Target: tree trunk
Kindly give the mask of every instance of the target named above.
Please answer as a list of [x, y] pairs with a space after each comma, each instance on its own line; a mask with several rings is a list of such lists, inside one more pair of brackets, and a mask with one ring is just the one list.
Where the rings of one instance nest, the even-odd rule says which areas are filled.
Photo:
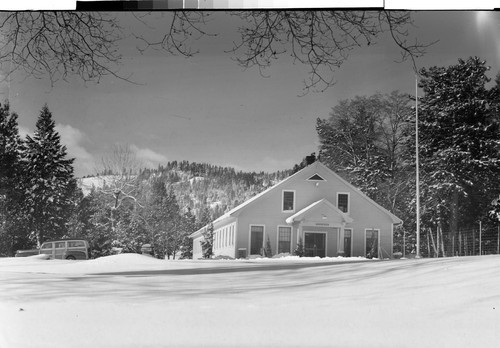
[[462, 256], [463, 254], [463, 250], [462, 233], [460, 229], [458, 231], [458, 256]]
[[439, 251], [436, 247], [435, 241], [433, 236], [432, 229], [430, 228], [428, 228], [428, 236], [429, 234], [432, 242], [432, 245], [434, 253], [434, 257], [438, 257], [439, 255]]
[[439, 257], [441, 245], [440, 238], [440, 232], [439, 234], [440, 228], [438, 224], [437, 230], [437, 234], [436, 232], [437, 236], [436, 235], [437, 243], [437, 255], [435, 256]]
[[472, 255], [475, 255], [475, 231], [473, 228], [472, 233], [472, 244], [473, 246], [472, 251]]
[[457, 190], [454, 190], [451, 197], [450, 208], [450, 223], [449, 225], [450, 229], [448, 233], [449, 239], [453, 242], [448, 247], [447, 254], [451, 255], [455, 255], [455, 238], [457, 233], [458, 227], [458, 206], [459, 194]]
[[446, 255], [444, 241], [442, 229], [440, 226], [438, 228], [439, 234], [441, 238], [441, 244], [442, 256], [445, 257], [446, 257]]
[[427, 230], [427, 257], [430, 257], [431, 255], [430, 243], [429, 230]]
[[464, 242], [464, 254], [466, 257], [469, 252], [469, 246], [468, 242], [469, 238], [467, 238], [467, 234], [466, 232], [463, 236]]

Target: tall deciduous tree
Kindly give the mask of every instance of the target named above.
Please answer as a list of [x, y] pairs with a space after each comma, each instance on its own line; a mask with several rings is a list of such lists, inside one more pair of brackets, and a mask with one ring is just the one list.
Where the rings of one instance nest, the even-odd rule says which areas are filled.
[[422, 177], [422, 195], [428, 219], [448, 231], [448, 254], [452, 253], [452, 241], [456, 240], [459, 225], [470, 225], [487, 214], [487, 207], [494, 198], [498, 196], [500, 189], [500, 138], [499, 115], [500, 97], [498, 84], [492, 88], [488, 88], [487, 84], [490, 80], [486, 74], [489, 69], [484, 62], [475, 56], [465, 60], [459, 59], [458, 64], [447, 67], [433, 67], [421, 70], [420, 86], [424, 92], [420, 105], [419, 121], [420, 127], [420, 146]]
[[140, 162], [128, 145], [116, 145], [112, 147], [112, 153], [102, 159], [102, 173], [107, 175], [101, 176], [102, 186], [97, 189], [107, 197], [107, 202], [110, 208], [110, 212], [109, 219], [113, 233], [114, 233], [119, 222], [119, 210], [126, 204], [132, 204], [134, 209], [143, 205], [140, 198], [139, 178]]
[[36, 129], [33, 137], [27, 136], [26, 145], [24, 182], [25, 192], [27, 196], [24, 205], [28, 218], [27, 226], [32, 240], [36, 241], [38, 247], [46, 238], [60, 238], [66, 233], [66, 227], [73, 202], [71, 198], [76, 188], [76, 182], [73, 176], [73, 159], [67, 158], [66, 147], [61, 144], [60, 136], [55, 129], [55, 122], [46, 104], [42, 109], [36, 124]]
[[407, 96], [397, 92], [387, 95], [377, 94], [370, 97], [356, 97], [351, 100], [342, 100], [333, 108], [329, 119], [318, 119], [316, 127], [321, 142], [319, 156], [320, 160], [388, 209], [395, 212], [397, 206], [397, 200], [403, 188], [404, 178], [403, 172], [404, 162], [402, 157], [404, 145], [403, 141], [405, 130], [408, 126], [407, 120], [412, 111], [409, 105], [409, 100]]

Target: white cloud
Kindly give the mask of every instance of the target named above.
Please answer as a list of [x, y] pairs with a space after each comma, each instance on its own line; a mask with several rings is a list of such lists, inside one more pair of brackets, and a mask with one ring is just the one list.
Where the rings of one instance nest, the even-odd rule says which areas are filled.
[[153, 168], [158, 166], [158, 164], [166, 163], [168, 161], [167, 157], [155, 151], [148, 148], [144, 148], [142, 149], [132, 144], [130, 147], [135, 154], [138, 160], [142, 162], [145, 167]]
[[56, 124], [56, 130], [61, 137], [61, 144], [67, 147], [68, 157], [75, 158], [74, 166], [75, 170], [75, 176], [81, 176], [94, 173], [95, 169], [95, 159], [93, 155], [86, 150], [83, 144], [89, 140], [85, 133], [80, 130], [69, 125]]

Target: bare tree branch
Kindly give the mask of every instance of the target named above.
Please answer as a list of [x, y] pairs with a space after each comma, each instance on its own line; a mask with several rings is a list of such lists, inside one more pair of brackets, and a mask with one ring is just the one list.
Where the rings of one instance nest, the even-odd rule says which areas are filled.
[[417, 42], [411, 45], [407, 43], [408, 32], [406, 28], [413, 23], [409, 12], [330, 11], [271, 11], [251, 12], [245, 11], [230, 14], [239, 16], [248, 25], [238, 28], [242, 39], [235, 43], [231, 52], [237, 54], [236, 60], [242, 67], [249, 68], [255, 66], [259, 67], [260, 71], [270, 66], [272, 62], [285, 54], [289, 55], [293, 60], [309, 67], [309, 78], [304, 81], [304, 94], [312, 89], [316, 91], [324, 91], [335, 83], [333, 72], [341, 66], [354, 48], [372, 44], [380, 34], [388, 31], [397, 45], [403, 50], [402, 56], [403, 60], [411, 58], [416, 69], [415, 59], [423, 54], [429, 45], [424, 45]]
[[117, 67], [120, 62], [121, 56], [118, 51], [117, 44], [123, 34], [114, 16], [103, 13], [69, 12], [7, 12], [0, 14], [3, 19], [0, 24], [0, 67], [6, 74], [2, 77], [6, 79], [17, 70], [36, 78], [41, 78], [48, 75], [52, 85], [59, 80], [65, 80], [71, 75], [76, 75], [86, 82], [93, 81], [98, 83], [103, 76], [110, 75], [131, 82], [130, 77], [119, 75]]
[[[162, 29], [146, 34], [138, 34], [139, 29], [127, 36], [118, 24], [118, 19], [114, 14], [83, 12], [6, 12], [0, 14], [0, 68], [7, 74], [2, 78], [7, 79], [15, 71], [22, 71], [28, 76], [39, 78], [48, 75], [52, 84], [59, 80], [65, 80], [71, 75], [76, 75], [84, 81], [100, 82], [101, 77], [109, 75], [131, 82], [130, 76], [123, 76], [118, 73], [121, 60], [118, 45], [121, 39], [128, 37], [138, 40], [137, 49], [142, 53], [149, 49], [162, 50], [170, 54], [190, 57], [199, 52], [193, 46], [193, 41], [205, 36], [218, 36], [207, 31], [207, 23], [213, 13], [204, 11], [174, 11], [159, 15]], [[401, 61], [411, 59], [415, 70], [418, 71], [415, 59], [423, 55], [430, 44], [409, 43], [408, 27], [412, 25], [410, 12], [381, 11], [234, 11], [226, 14], [242, 21], [237, 30], [240, 38], [228, 52], [233, 54], [237, 63], [244, 68], [258, 67], [261, 75], [266, 76], [266, 69], [277, 60], [289, 57], [293, 63], [299, 63], [309, 68], [309, 73], [304, 82], [303, 94], [313, 91], [323, 91], [335, 84], [335, 72], [348, 58], [353, 49], [374, 43], [381, 34], [388, 32], [394, 42], [401, 50]], [[132, 13], [133, 17], [149, 29], [153, 29], [149, 20], [158, 21], [157, 13]]]
[[[150, 48], [167, 51], [169, 53], [175, 55], [179, 54], [186, 57], [190, 57], [199, 52], [198, 50], [193, 51], [192, 47], [188, 44], [191, 40], [195, 40], [205, 36], [218, 36], [215, 34], [211, 34], [204, 30], [211, 12], [193, 11], [174, 11], [169, 13], [169, 18], [170, 22], [167, 29], [161, 37], [155, 40], [148, 39], [143, 36], [132, 33], [132, 36], [139, 41], [141, 45], [136, 46], [139, 52], [143, 53]], [[151, 29], [144, 19], [145, 15], [138, 15], [134, 14], [134, 17]]]
[[141, 163], [132, 151], [129, 146], [115, 145], [112, 149], [112, 154], [102, 159], [102, 171], [105, 175], [105, 183], [102, 188], [101, 192], [112, 197], [113, 201], [112, 209], [117, 210], [125, 200], [132, 200], [137, 205], [143, 207], [137, 198], [138, 182], [138, 175], [141, 167]]

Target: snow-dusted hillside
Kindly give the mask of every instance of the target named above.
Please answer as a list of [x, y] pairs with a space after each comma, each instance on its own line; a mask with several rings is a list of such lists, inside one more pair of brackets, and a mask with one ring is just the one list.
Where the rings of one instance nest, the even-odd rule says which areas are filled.
[[101, 188], [106, 185], [109, 185], [110, 182], [116, 178], [116, 176], [110, 175], [102, 175], [104, 176], [99, 176], [83, 178], [78, 179], [77, 182], [78, 186], [82, 189], [84, 195], [88, 195], [91, 191], [93, 189], [97, 189]]
[[[204, 208], [209, 207], [213, 218], [217, 217], [280, 181], [289, 175], [291, 171], [284, 171], [273, 173], [255, 173], [237, 172], [232, 168], [215, 166], [206, 164], [184, 162], [169, 162], [166, 166], [155, 169], [145, 169], [137, 176], [139, 189], [146, 190], [151, 181], [160, 179], [164, 182], [168, 190], [172, 189], [179, 205], [185, 211], [189, 210], [199, 219]], [[106, 185], [112, 185], [113, 181], [119, 179], [119, 176], [109, 175], [102, 175], [94, 177], [81, 178], [77, 181], [84, 194], [88, 195], [93, 188], [99, 189]]]
[[44, 260], [39, 257], [0, 259], [0, 347], [271, 347], [496, 347], [500, 341], [500, 256], [380, 261], [349, 259], [353, 263], [340, 259], [269, 259], [245, 261], [174, 261], [158, 260], [135, 254], [126, 254], [79, 262]]

